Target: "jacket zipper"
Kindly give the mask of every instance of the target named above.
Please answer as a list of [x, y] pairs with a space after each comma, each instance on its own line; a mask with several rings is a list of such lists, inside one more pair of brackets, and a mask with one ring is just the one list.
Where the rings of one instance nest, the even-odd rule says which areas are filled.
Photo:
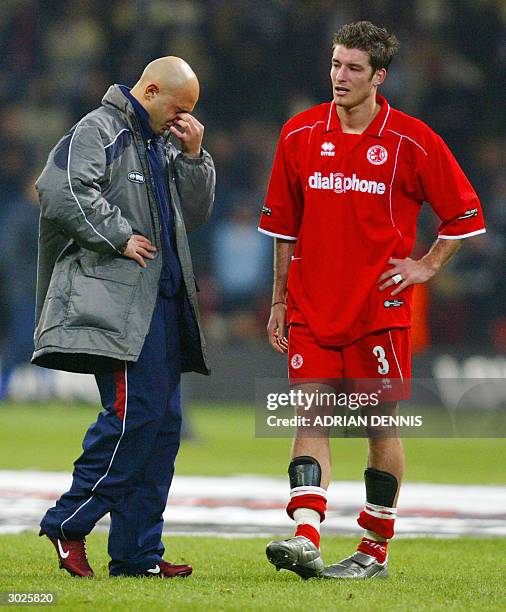
[[[134, 129], [134, 134], [137, 138], [134, 138], [135, 145], [142, 165], [143, 161], [145, 166], [144, 172], [148, 173], [149, 185], [146, 185], [150, 210], [150, 219], [155, 245], [161, 252], [161, 227], [157, 234], [160, 236], [160, 241], [158, 244], [156, 239], [157, 235], [156, 221], [157, 221], [159, 222], [156, 204], [156, 200], [154, 186], [154, 182], [149, 162], [144, 147], [140, 150], [137, 141], [140, 134], [140, 139], [144, 144], [144, 139], [142, 136], [142, 131], [140, 127], [140, 124], [135, 114], [131, 119]], [[152, 146], [148, 140], [148, 147]], [[150, 191], [149, 187], [151, 187], [151, 199], [150, 196]], [[154, 201], [155, 207], [153, 208], [152, 204]], [[156, 220], [155, 222], [155, 214], [156, 216]]]

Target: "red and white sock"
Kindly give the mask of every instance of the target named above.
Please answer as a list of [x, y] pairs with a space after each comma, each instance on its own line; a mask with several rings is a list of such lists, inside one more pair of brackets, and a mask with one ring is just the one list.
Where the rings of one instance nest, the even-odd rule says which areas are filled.
[[368, 530], [367, 529], [357, 548], [357, 550], [366, 554], [376, 557], [379, 563], [384, 563], [387, 557], [387, 553], [388, 541], [377, 534]]
[[326, 504], [327, 504], [325, 488], [311, 486], [302, 486], [291, 489], [290, 494], [291, 499], [287, 507], [287, 513], [296, 523], [296, 527], [295, 536], [303, 536], [312, 541], [315, 546], [319, 548], [320, 544], [320, 524], [325, 518]]
[[388, 540], [392, 538], [394, 534], [395, 519], [397, 514], [397, 509], [381, 506], [366, 502], [364, 509], [360, 514], [357, 520], [358, 524], [366, 530], [364, 535], [358, 547], [359, 551], [376, 557], [380, 563], [384, 563], [387, 557]]

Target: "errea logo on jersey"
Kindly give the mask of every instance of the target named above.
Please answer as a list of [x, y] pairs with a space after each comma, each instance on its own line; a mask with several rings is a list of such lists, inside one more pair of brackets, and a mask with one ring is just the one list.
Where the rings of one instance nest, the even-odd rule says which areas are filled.
[[341, 173], [330, 173], [323, 177], [321, 172], [315, 172], [309, 177], [308, 182], [310, 188], [321, 190], [332, 190], [336, 193], [345, 193], [348, 191], [353, 191], [365, 193], [382, 195], [386, 192], [386, 187], [385, 183], [369, 180], [361, 179], [354, 174], [350, 177], [346, 177]]
[[335, 150], [335, 146], [333, 143], [329, 142], [324, 142], [321, 146], [321, 156], [333, 156], [335, 155], [334, 148]]

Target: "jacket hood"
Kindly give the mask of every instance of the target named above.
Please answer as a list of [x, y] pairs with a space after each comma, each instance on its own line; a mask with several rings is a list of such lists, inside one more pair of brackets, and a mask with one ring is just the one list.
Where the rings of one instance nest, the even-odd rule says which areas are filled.
[[[102, 105], [115, 108], [124, 113], [132, 124], [132, 118], [137, 116], [135, 110], [131, 103], [121, 90], [119, 84], [115, 84], [110, 86], [101, 101]], [[166, 145], [169, 143], [171, 134], [170, 130], [166, 130], [162, 136], [163, 139]], [[172, 143], [179, 152], [180, 148], [180, 144], [177, 141], [176, 143]]]
[[111, 106], [119, 110], [128, 115], [135, 114], [134, 108], [130, 102], [121, 90], [119, 84], [111, 85], [105, 94], [102, 99], [102, 105], [107, 106]]

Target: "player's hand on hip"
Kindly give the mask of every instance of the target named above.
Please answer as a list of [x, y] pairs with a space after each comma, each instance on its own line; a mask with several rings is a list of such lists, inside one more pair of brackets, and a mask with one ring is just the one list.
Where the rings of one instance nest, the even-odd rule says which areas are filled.
[[170, 132], [180, 140], [183, 153], [193, 157], [199, 157], [201, 152], [201, 147], [204, 131], [204, 126], [194, 117], [188, 113], [177, 113], [177, 118], [174, 125], [170, 126]]
[[393, 267], [379, 277], [377, 282], [379, 285], [378, 289], [383, 290], [395, 285], [395, 289], [389, 294], [393, 296], [397, 295], [410, 285], [424, 283], [431, 279], [436, 272], [435, 269], [422, 259], [417, 261], [410, 258], [401, 259], [391, 258], [388, 261]]
[[147, 268], [147, 264], [143, 258], [154, 259], [157, 251], [156, 247], [146, 238], [144, 236], [133, 234], [130, 238], [123, 252], [123, 255], [136, 261], [142, 268]]
[[274, 350], [281, 354], [288, 353], [288, 342], [285, 336], [286, 322], [286, 305], [282, 303], [279, 303], [272, 306], [270, 316], [267, 327], [267, 331], [270, 344]]

